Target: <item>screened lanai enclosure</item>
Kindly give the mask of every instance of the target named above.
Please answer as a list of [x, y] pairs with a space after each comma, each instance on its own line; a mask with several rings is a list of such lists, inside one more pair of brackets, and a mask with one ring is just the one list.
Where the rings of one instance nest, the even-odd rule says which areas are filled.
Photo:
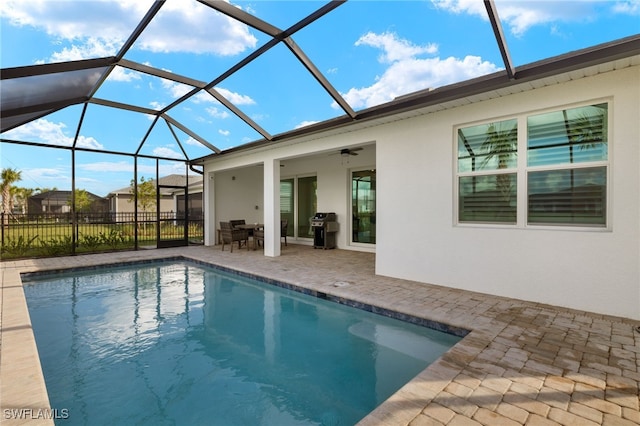
[[[152, 1], [128, 2], [2, 2], [2, 67], [0, 79], [2, 168], [20, 172], [10, 203], [3, 203], [2, 254], [23, 254], [33, 244], [50, 254], [78, 253], [84, 250], [175, 246], [202, 242], [206, 186], [202, 177], [202, 160], [291, 139], [482, 93], [488, 87], [508, 87], [512, 82], [585, 65], [591, 45], [601, 43], [608, 60], [624, 54], [639, 36], [612, 25], [607, 33], [594, 29], [592, 38], [567, 47], [551, 42], [552, 52], [540, 53], [524, 44], [518, 34], [518, 19], [508, 4], [486, 0], [460, 14], [462, 6], [452, 14], [448, 2], [389, 1], [385, 2], [351, 1], [232, 2], [214, 0]], [[354, 177], [354, 242], [376, 243], [375, 196], [375, 172]], [[446, 65], [443, 71], [420, 71], [425, 75], [410, 84], [400, 84], [404, 77], [391, 71], [436, 63]], [[441, 47], [431, 42], [440, 24], [452, 29]], [[478, 46], [490, 46], [485, 57], [462, 54], [461, 43], [472, 51]], [[358, 88], [356, 77], [375, 82], [367, 90]], [[361, 49], [383, 49], [384, 55], [363, 55]], [[560, 55], [554, 62], [544, 63], [548, 54]], [[411, 29], [415, 42], [402, 38]]]

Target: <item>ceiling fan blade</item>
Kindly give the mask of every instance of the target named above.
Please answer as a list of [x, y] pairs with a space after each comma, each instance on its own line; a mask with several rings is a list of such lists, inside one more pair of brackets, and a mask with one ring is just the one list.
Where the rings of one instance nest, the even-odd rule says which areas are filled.
[[345, 155], [353, 155], [351, 156], [359, 155], [354, 151], [359, 151], [363, 149], [364, 148], [358, 147], [356, 148], [351, 149], [347, 148], [344, 148], [340, 150], [340, 154], [344, 156]]

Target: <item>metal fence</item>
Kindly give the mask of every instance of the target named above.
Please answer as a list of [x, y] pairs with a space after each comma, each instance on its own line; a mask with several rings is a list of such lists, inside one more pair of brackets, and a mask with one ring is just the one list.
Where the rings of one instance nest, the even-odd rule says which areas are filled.
[[1, 233], [0, 238], [0, 254], [3, 259], [27, 257], [42, 257], [117, 250], [131, 250], [146, 246], [157, 246], [160, 241], [171, 240], [183, 240], [191, 244], [203, 244], [204, 221], [202, 215], [189, 215], [186, 220], [184, 213], [166, 212], [140, 212], [136, 213], [80, 213], [0, 214]]

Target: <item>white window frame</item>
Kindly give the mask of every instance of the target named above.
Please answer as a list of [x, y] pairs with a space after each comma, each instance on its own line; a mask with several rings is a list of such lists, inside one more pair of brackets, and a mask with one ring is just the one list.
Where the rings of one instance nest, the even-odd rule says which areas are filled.
[[[612, 214], [612, 192], [613, 130], [612, 120], [613, 110], [613, 100], [609, 98], [599, 98], [583, 102], [556, 106], [533, 111], [528, 111], [508, 116], [496, 117], [490, 119], [459, 124], [453, 127], [453, 196], [453, 226], [466, 227], [499, 228], [553, 230], [571, 230], [600, 232], [612, 230], [611, 222]], [[607, 160], [570, 164], [560, 164], [548, 166], [528, 166], [527, 162], [528, 154], [528, 143], [527, 120], [529, 116], [600, 104], [607, 103]], [[606, 213], [604, 225], [573, 224], [548, 224], [528, 223], [528, 177], [530, 172], [592, 168], [605, 167], [606, 171]], [[517, 167], [501, 170], [491, 170], [476, 172], [458, 172], [458, 130], [463, 128], [481, 125], [512, 119], [517, 119], [518, 135]], [[517, 186], [516, 191], [516, 223], [483, 222], [459, 221], [459, 177], [471, 176], [495, 175], [499, 173], [516, 173]]]

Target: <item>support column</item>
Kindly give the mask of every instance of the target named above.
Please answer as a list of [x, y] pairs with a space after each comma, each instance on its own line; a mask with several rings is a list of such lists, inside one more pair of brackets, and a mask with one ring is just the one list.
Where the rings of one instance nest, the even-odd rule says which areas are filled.
[[212, 246], [218, 243], [217, 238], [217, 230], [218, 226], [215, 205], [215, 187], [214, 172], [208, 172], [203, 175], [203, 207], [205, 215], [204, 226], [204, 246]]
[[265, 256], [276, 257], [280, 256], [280, 160], [265, 160], [264, 165], [264, 223], [265, 227], [264, 244], [264, 252]]

